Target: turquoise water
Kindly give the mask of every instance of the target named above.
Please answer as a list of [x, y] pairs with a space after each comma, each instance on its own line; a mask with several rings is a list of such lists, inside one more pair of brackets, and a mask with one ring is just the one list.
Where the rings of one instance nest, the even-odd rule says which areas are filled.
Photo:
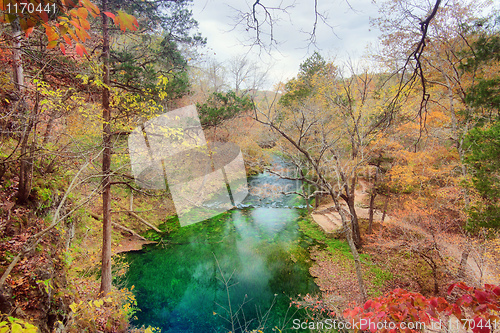
[[[126, 277], [128, 287], [133, 286], [140, 310], [132, 324], [159, 327], [164, 332], [241, 332], [264, 327], [265, 333], [275, 328], [292, 328], [292, 319], [304, 315], [290, 306], [290, 298], [295, 299], [298, 294], [317, 293], [318, 289], [308, 271], [309, 266], [307, 249], [311, 241], [303, 236], [299, 230], [297, 221], [304, 212], [296, 208], [274, 208], [266, 204], [260, 207], [254, 203], [264, 201], [250, 195], [244, 208], [232, 210], [206, 221], [177, 229], [163, 239], [160, 246], [149, 246], [141, 251], [128, 253], [127, 257], [130, 267]], [[264, 174], [253, 178], [255, 184], [273, 180], [272, 176]], [[280, 197], [272, 202], [297, 202], [296, 198]]]

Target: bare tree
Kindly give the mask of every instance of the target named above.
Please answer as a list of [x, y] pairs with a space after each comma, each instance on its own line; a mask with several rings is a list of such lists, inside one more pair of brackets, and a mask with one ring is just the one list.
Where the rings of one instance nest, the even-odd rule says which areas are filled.
[[266, 112], [255, 109], [255, 117], [257, 121], [270, 127], [285, 139], [284, 147], [295, 149], [296, 153], [291, 150], [287, 150], [297, 165], [300, 160], [302, 165], [312, 169], [315, 177], [307, 177], [302, 173], [294, 178], [289, 177], [285, 178], [303, 181], [314, 186], [317, 190], [312, 194], [321, 193], [327, 193], [333, 201], [335, 209], [340, 213], [344, 233], [354, 259], [358, 283], [363, 300], [367, 298], [366, 290], [362, 276], [361, 263], [352, 232], [353, 217], [341, 204], [344, 189], [350, 190], [349, 177], [344, 170], [339, 152], [338, 138], [330, 135], [334, 129], [326, 124], [321, 111], [312, 103], [307, 105], [303, 103], [300, 108], [292, 110], [292, 115], [288, 124], [282, 122], [283, 113], [278, 110], [274, 112]]
[[[425, 124], [427, 107], [429, 99], [428, 84], [422, 58], [428, 43], [429, 29], [439, 10], [442, 0], [429, 1], [423, 4], [403, 0], [395, 1], [390, 1], [386, 3], [393, 3], [402, 9], [396, 13], [401, 14], [395, 19], [398, 23], [412, 21], [408, 28], [415, 32], [412, 42], [404, 46], [405, 58], [398, 62], [398, 66], [394, 73], [400, 78], [399, 87], [393, 97], [393, 107], [388, 109], [383, 120], [389, 125], [392, 121], [396, 107], [405, 97], [405, 92], [408, 88], [412, 88], [419, 84], [421, 92], [420, 106], [417, 115], [420, 120], [422, 132]], [[235, 27], [242, 27], [251, 34], [247, 41], [247, 46], [256, 46], [269, 53], [274, 49], [278, 49], [281, 42], [276, 35], [276, 25], [285, 17], [291, 17], [291, 13], [295, 6], [295, 1], [283, 1], [274, 6], [263, 0], [254, 0], [247, 9], [241, 9], [233, 8], [236, 12], [235, 19]], [[310, 5], [314, 8], [311, 26], [308, 32], [308, 45], [315, 45], [318, 25], [321, 23], [331, 28], [335, 37], [335, 32], [329, 23], [327, 15], [319, 10], [320, 0], [313, 0]], [[354, 10], [349, 1], [345, 0], [349, 7]], [[380, 20], [384, 20], [387, 13], [383, 15]]]
[[269, 68], [262, 70], [261, 69], [258, 63], [247, 58], [246, 55], [234, 56], [229, 62], [228, 69], [228, 78], [232, 85], [232, 90], [234, 90], [237, 95], [244, 95], [262, 88], [266, 81]]
[[[430, 96], [428, 89], [428, 84], [427, 75], [424, 69], [423, 61], [423, 56], [429, 40], [429, 29], [432, 22], [438, 13], [442, 0], [437, 0], [433, 3], [429, 2], [424, 4], [410, 2], [405, 0], [386, 2], [386, 7], [381, 10], [381, 17], [375, 21], [383, 32], [394, 31], [399, 31], [400, 35], [406, 33], [412, 33], [413, 37], [405, 43], [397, 43], [398, 53], [404, 55], [404, 58], [396, 61], [396, 68], [394, 72], [399, 78], [399, 86], [393, 98], [393, 105], [400, 104], [402, 99], [406, 97], [405, 91], [415, 88], [418, 83], [422, 94], [421, 95], [420, 106], [418, 110], [417, 115], [420, 121], [420, 135], [416, 143], [419, 142], [425, 125], [427, 110], [427, 106]], [[391, 107], [386, 115], [385, 120], [389, 124], [393, 121], [395, 107]]]

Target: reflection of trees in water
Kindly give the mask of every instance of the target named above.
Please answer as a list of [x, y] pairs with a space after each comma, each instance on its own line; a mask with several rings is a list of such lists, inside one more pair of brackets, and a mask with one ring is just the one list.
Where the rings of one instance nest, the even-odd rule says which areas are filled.
[[305, 289], [309, 277], [307, 267], [298, 265], [296, 269], [288, 251], [291, 245], [299, 236], [296, 222], [297, 214], [293, 210], [261, 208], [257, 209], [235, 210], [205, 222], [176, 229], [169, 234], [165, 249], [158, 247], [149, 247], [146, 252], [129, 255], [130, 268], [127, 277], [129, 286], [134, 285], [140, 310], [136, 324], [161, 326], [163, 332], [181, 331], [186, 332], [214, 331], [227, 332], [227, 327], [222, 319], [212, 313], [221, 310], [216, 304], [227, 305], [227, 294], [214, 258], [216, 256], [223, 273], [228, 277], [234, 272], [231, 282], [237, 284], [230, 288], [230, 300], [236, 307], [245, 302], [243, 309], [246, 320], [258, 317], [260, 311], [266, 311], [273, 303], [276, 293], [278, 302], [273, 307], [272, 320], [277, 320], [288, 310], [289, 300], [286, 296], [294, 296], [293, 292], [306, 293], [312, 291]]

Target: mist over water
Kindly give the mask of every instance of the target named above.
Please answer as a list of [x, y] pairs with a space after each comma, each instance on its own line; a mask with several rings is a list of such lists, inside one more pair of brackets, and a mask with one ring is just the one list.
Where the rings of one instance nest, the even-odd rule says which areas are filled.
[[232, 330], [231, 313], [237, 332], [241, 332], [241, 328], [254, 329], [264, 322], [266, 329], [292, 327], [291, 320], [303, 314], [289, 307], [291, 297], [295, 299], [298, 294], [315, 293], [318, 289], [308, 271], [309, 266], [307, 249], [311, 241], [302, 236], [297, 223], [304, 211], [298, 208], [275, 208], [282, 207], [304, 206], [295, 195], [284, 196], [277, 193], [271, 201], [261, 195], [270, 193], [262, 190], [274, 184], [284, 188], [288, 182], [270, 174], [264, 173], [248, 179], [251, 193], [239, 209], [235, 209], [203, 222], [180, 228], [163, 239], [162, 246], [148, 246], [144, 250], [128, 253], [126, 257], [130, 265], [126, 278], [127, 287], [133, 286], [140, 310], [133, 324], [159, 327], [164, 332], [227, 332]]

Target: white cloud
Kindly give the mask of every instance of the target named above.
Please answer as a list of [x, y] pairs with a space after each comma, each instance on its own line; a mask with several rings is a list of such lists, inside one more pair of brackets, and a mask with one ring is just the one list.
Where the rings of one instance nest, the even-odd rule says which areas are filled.
[[[275, 35], [280, 44], [271, 53], [271, 57], [255, 47], [249, 52], [249, 48], [243, 45], [245, 41], [254, 37], [252, 30], [246, 32], [243, 26], [234, 27], [234, 20], [237, 14], [235, 10], [248, 11], [253, 0], [237, 0], [229, 2], [221, 0], [195, 0], [192, 10], [194, 18], [198, 20], [201, 34], [207, 38], [207, 54], [214, 56], [220, 63], [234, 56], [244, 54], [248, 51], [250, 57], [267, 65], [272, 64], [268, 89], [276, 82], [292, 78], [297, 74], [300, 64], [317, 49], [326, 58], [335, 58], [342, 62], [350, 58], [356, 60], [362, 57], [368, 43], [377, 43], [378, 31], [370, 26], [369, 19], [378, 15], [377, 6], [370, 0], [340, 0], [332, 1], [318, 0], [319, 11], [327, 16], [330, 27], [319, 21], [316, 32], [316, 47], [309, 44], [307, 40], [308, 36], [306, 32], [311, 31], [315, 18], [313, 8], [314, 4], [313, 0], [296, 0], [294, 8], [289, 9], [287, 13], [280, 13], [275, 29]], [[268, 6], [276, 6], [281, 2], [269, 0], [265, 2]], [[294, 1], [283, 0], [283, 6]]]

